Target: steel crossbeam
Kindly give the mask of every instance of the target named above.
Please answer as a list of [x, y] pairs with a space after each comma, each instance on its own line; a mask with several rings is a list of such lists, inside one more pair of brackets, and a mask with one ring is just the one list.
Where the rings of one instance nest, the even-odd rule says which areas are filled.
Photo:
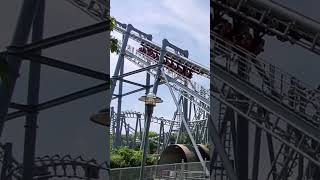
[[[172, 75], [172, 74], [169, 73], [171, 72], [165, 71], [168, 79], [170, 83], [166, 84], [171, 86], [176, 91], [189, 100], [196, 104], [200, 107], [207, 112], [209, 112], [209, 103], [210, 105], [209, 98], [210, 100], [209, 90], [206, 89], [202, 87], [196, 83], [188, 79], [189, 83], [193, 86], [190, 87], [186, 87], [188, 86], [181, 84], [184, 82], [179, 82], [178, 77], [179, 78], [184, 80], [184, 78], [175, 74], [178, 78]], [[149, 62], [147, 61], [148, 59], [143, 55], [142, 57], [139, 53], [135, 53], [134, 49], [128, 47], [126, 53], [126, 58], [130, 61], [132, 62], [139, 67], [142, 68], [149, 66]], [[152, 76], [155, 76], [155, 71], [151, 69], [152, 70], [148, 71]], [[198, 90], [192, 89], [192, 87], [197, 87]]]
[[24, 53], [28, 53], [43, 49], [45, 49], [59, 45], [82, 38], [83, 38], [107, 31], [110, 27], [110, 20], [106, 20], [106, 21], [87, 26], [79, 29], [74, 30], [58, 35], [47, 38], [22, 46], [9, 46], [8, 48], [8, 52], [11, 53], [17, 53], [19, 54]]
[[[296, 78], [271, 64], [266, 63], [265, 60], [258, 58], [249, 52], [211, 32], [210, 37], [212, 46], [210, 51], [211, 57], [215, 57], [211, 61], [211, 72], [213, 72], [211, 80], [211, 96], [233, 110], [236, 114], [244, 117], [256, 126], [252, 176], [253, 180], [260, 179], [259, 174], [259, 159], [261, 135], [261, 129], [267, 133], [267, 137], [271, 166], [267, 179], [279, 180], [292, 178], [293, 172], [296, 176], [296, 179], [302, 180], [304, 171], [306, 174], [306, 178], [318, 179], [318, 175], [310, 175], [308, 171], [309, 166], [304, 170], [304, 158], [309, 160], [308, 164], [313, 164], [313, 170], [318, 171], [320, 164], [319, 154], [320, 142], [319, 130], [320, 120], [319, 114], [320, 110], [320, 104], [317, 99], [320, 93], [319, 91], [301, 82]], [[264, 33], [271, 36], [275, 36], [281, 41], [289, 41], [317, 54], [320, 55], [320, 42], [319, 37], [320, 27], [320, 23], [315, 21], [271, 0], [211, 0], [211, 14], [213, 15], [215, 11], [222, 14], [225, 19], [226, 16], [254, 28], [259, 28]], [[274, 147], [272, 141], [272, 136], [276, 139], [280, 141], [281, 146], [275, 158]], [[234, 97], [229, 98], [225, 95], [225, 88], [230, 89]], [[236, 161], [242, 154], [235, 154]], [[259, 115], [263, 111], [264, 116]], [[236, 170], [242, 169], [237, 166]], [[239, 161], [235, 163], [239, 166]], [[249, 108], [241, 108], [245, 106]]]
[[35, 62], [53, 67], [71, 72], [85, 76], [100, 80], [107, 81], [109, 80], [109, 75], [108, 75], [104, 73], [93, 70], [79, 66], [68, 63], [51, 58], [39, 55], [33, 54], [22, 54], [17, 56], [21, 56], [19, 57], [30, 60], [31, 62]]
[[232, 16], [236, 15], [241, 17], [241, 18], [249, 23], [253, 23], [257, 25], [270, 32], [269, 34], [274, 34], [280, 37], [285, 39], [319, 55], [320, 55], [320, 41], [319, 37], [320, 27], [320, 23], [314, 20], [300, 14], [288, 8], [283, 6], [278, 3], [273, 1], [259, 0], [250, 0], [246, 1], [240, 0], [228, 0], [224, 1], [216, 0], [211, 0], [211, 3], [215, 4], [219, 10], [228, 12]]
[[[212, 42], [215, 46], [215, 50], [210, 52], [214, 56], [221, 56], [228, 55], [227, 60], [224, 58], [216, 58], [216, 62], [222, 64], [230, 69], [230, 73], [240, 73], [235, 70], [240, 63], [245, 65], [250, 72], [246, 72], [245, 68], [240, 72], [249, 76], [248, 84], [258, 89], [267, 95], [272, 99], [292, 110], [293, 112], [312, 124], [317, 127], [320, 122], [320, 118], [317, 112], [320, 108], [316, 99], [312, 98], [315, 96], [319, 96], [320, 91], [300, 81], [295, 77], [285, 72], [281, 69], [269, 63], [265, 60], [254, 56], [248, 52], [235, 45], [234, 45], [229, 42], [224, 40], [212, 31], [211, 34]], [[233, 60], [232, 57], [236, 57]]]
[[[228, 101], [225, 96], [221, 92], [212, 92], [212, 96], [213, 96], [218, 100], [222, 102], [233, 109], [238, 113], [250, 120], [254, 124], [261, 128], [272, 135], [279, 140], [287, 145], [291, 148], [302, 154], [314, 163], [320, 166], [320, 161], [317, 155], [318, 149], [310, 147], [307, 142], [311, 140], [311, 139], [317, 142], [320, 142], [320, 134], [319, 129], [304, 121], [301, 118], [279, 104], [267, 97], [262, 93], [256, 89], [248, 85], [240, 79], [232, 75], [219, 65], [215, 63], [212, 70], [216, 73], [214, 75], [216, 82], [220, 82], [227, 86], [232, 88], [232, 90], [249, 98], [250, 107], [248, 111], [244, 112], [239, 105], [233, 101]], [[279, 126], [279, 121], [289, 126], [294, 127], [297, 133], [305, 134], [302, 140], [295, 137], [291, 137], [289, 141], [285, 132], [285, 127]], [[266, 109], [269, 113], [270, 120], [262, 122], [254, 118], [256, 113], [253, 107], [258, 107]], [[298, 145], [297, 145], [296, 141], [301, 141], [306, 142]], [[215, 84], [212, 85], [216, 86]]]
[[[166, 52], [172, 56], [173, 56], [178, 60], [179, 64], [182, 64], [199, 74], [207, 77], [208, 79], [210, 76], [210, 70], [202, 65], [182, 56], [177, 57], [176, 53], [174, 51], [170, 50], [166, 50]], [[101, 9], [95, 8], [89, 8], [89, 2], [91, 1], [85, 0], [66, 0], [69, 2], [78, 7], [91, 16], [97, 20], [106, 20], [106, 16], [103, 16], [103, 11], [102, 13]], [[148, 40], [148, 36], [141, 34], [143, 33], [131, 32], [130, 34], [130, 38], [138, 42], [142, 42], [147, 44], [152, 48], [160, 50], [161, 46], [150, 40]], [[121, 23], [117, 21], [115, 29], [118, 32], [124, 34], [126, 31], [126, 25]]]
[[[153, 117], [151, 119], [153, 123], [158, 123], [159, 125], [162, 121], [164, 124], [165, 125], [171, 125], [173, 123], [175, 125], [179, 125], [180, 123], [180, 122], [172, 120], [166, 119], [162, 117], [151, 116]], [[137, 118], [137, 116], [141, 116], [141, 120], [144, 120], [144, 113], [137, 112], [133, 111], [122, 111], [121, 113], [124, 117], [129, 118]], [[117, 115], [116, 112], [115, 115]]]
[[[85, 97], [98, 93], [105, 91], [108, 89], [108, 83], [102, 83], [102, 84], [73, 93], [69, 94], [65, 96], [50, 100], [46, 102], [41, 103], [33, 107], [33, 110], [38, 111], [44, 110], [66, 103]], [[29, 112], [21, 110], [20, 111], [16, 111], [8, 114], [6, 120], [6, 121], [14, 119], [20, 117], [24, 116]]]

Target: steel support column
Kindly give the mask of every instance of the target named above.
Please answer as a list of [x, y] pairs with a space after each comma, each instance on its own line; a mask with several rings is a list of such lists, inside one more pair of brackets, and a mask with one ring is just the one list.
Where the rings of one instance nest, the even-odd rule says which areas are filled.
[[136, 121], [135, 130], [133, 139], [132, 144], [131, 146], [133, 147], [131, 148], [135, 148], [136, 146], [136, 141], [138, 128], [139, 122], [141, 118], [141, 114], [137, 114]]
[[[34, 164], [36, 145], [37, 123], [38, 112], [35, 110], [33, 110], [27, 114], [26, 117], [25, 133], [23, 161], [23, 180], [32, 180], [34, 171]], [[40, 79], [41, 67], [40, 63], [34, 62], [30, 62], [29, 76], [28, 101], [28, 105], [34, 105], [32, 106], [38, 105], [39, 101]], [[35, 42], [41, 40], [43, 36], [44, 15], [45, 13], [45, 0], [37, 1], [37, 9], [35, 17], [33, 24], [32, 37], [32, 41]], [[35, 53], [41, 54], [41, 49]]]
[[258, 179], [259, 177], [259, 170], [260, 154], [261, 138], [261, 132], [262, 132], [261, 128], [257, 127], [256, 128], [255, 136], [254, 149], [253, 165], [252, 176], [252, 180], [260, 180]]
[[[124, 59], [126, 48], [130, 35], [130, 33], [133, 27], [130, 23], [127, 27], [126, 32], [123, 37], [122, 45], [117, 62], [113, 77], [117, 77], [118, 76], [123, 63], [124, 63]], [[116, 78], [112, 81], [112, 85], [110, 89], [110, 93], [107, 98], [107, 102], [110, 107], [112, 96], [114, 93], [115, 88], [117, 80]]]
[[[182, 123], [183, 123], [186, 130], [188, 134], [194, 148], [204, 170], [206, 175], [208, 176], [210, 175], [209, 171], [208, 171], [205, 163], [197, 145], [193, 137], [189, 127], [186, 120], [184, 116], [182, 116]], [[182, 110], [179, 105], [178, 100], [177, 100], [171, 87], [169, 86], [168, 86], [170, 93], [172, 97], [180, 115], [181, 115], [183, 114]], [[169, 82], [166, 75], [164, 73], [163, 75], [165, 78], [166, 83], [170, 83]], [[160, 71], [163, 73], [163, 70]]]
[[[118, 101], [118, 103], [117, 112], [118, 116], [116, 118], [116, 134], [114, 144], [114, 148], [116, 148], [120, 146], [121, 144], [121, 139], [120, 141], [121, 136], [120, 125], [120, 120], [121, 116], [119, 116], [121, 113], [122, 100], [122, 96], [123, 82], [121, 77], [119, 80]], [[121, 63], [120, 70], [120, 74], [118, 75], [122, 76], [124, 69], [124, 63], [125, 62]]]
[[[7, 87], [3, 84], [1, 84], [0, 89], [0, 137], [1, 137], [5, 120], [7, 115], [9, 104], [13, 93], [17, 78], [19, 77], [19, 72], [21, 64], [21, 58], [12, 55], [8, 55], [9, 75], [8, 79], [9, 81], [9, 87]], [[29, 34], [31, 30], [31, 27], [35, 12], [36, 4], [37, 0], [24, 0], [23, 3], [16, 27], [11, 45], [12, 46], [22, 46], [26, 44], [28, 40]]]
[[[145, 89], [145, 94], [147, 95], [150, 91], [150, 75], [147, 71], [146, 74], [146, 87], [149, 87]], [[143, 147], [146, 147], [144, 146], [148, 147], [148, 144], [145, 145], [145, 141], [144, 141], [145, 139], [143, 138], [141, 142], [140, 149], [141, 150], [143, 151]], [[143, 137], [145, 137], [145, 135], [144, 135], [146, 131], [145, 130], [146, 126], [147, 127], [146, 123], [148, 119], [147, 120], [147, 116], [145, 112], [145, 117], [143, 118], [145, 119], [144, 124], [144, 128]], [[146, 112], [149, 112], [147, 110], [147, 109], [146, 105], [145, 107], [145, 111]], [[152, 117], [152, 114], [151, 115]]]
[[237, 158], [236, 165], [238, 176], [239, 179], [244, 180], [248, 180], [248, 147], [249, 129], [248, 131], [249, 124], [248, 120], [245, 117], [238, 114], [237, 117], [237, 133], [236, 142]]
[[[140, 180], [144, 179], [143, 178], [144, 172], [144, 166], [147, 153], [147, 148], [148, 150], [147, 144], [148, 146], [148, 140], [149, 128], [153, 111], [153, 106], [151, 111], [147, 109], [147, 104], [145, 109], [149, 111], [146, 112], [150, 112], [150, 117], [146, 118], [145, 119], [145, 126], [143, 147], [142, 145], [143, 152], [141, 165], [140, 174]], [[160, 81], [161, 73], [161, 69], [163, 65], [164, 60], [164, 56], [166, 52], [166, 48], [169, 44], [168, 40], [163, 38], [162, 45], [160, 52], [160, 56], [158, 64], [159, 64], [158, 68], [157, 69], [155, 80], [153, 87], [153, 94], [156, 95]]]
[[154, 107], [153, 105], [146, 105], [146, 110], [145, 123], [144, 134], [142, 146], [143, 148], [142, 147], [143, 152], [141, 165], [140, 174], [140, 180], [143, 180], [144, 178], [144, 168], [146, 160], [148, 147], [149, 129], [150, 127], [151, 119]]

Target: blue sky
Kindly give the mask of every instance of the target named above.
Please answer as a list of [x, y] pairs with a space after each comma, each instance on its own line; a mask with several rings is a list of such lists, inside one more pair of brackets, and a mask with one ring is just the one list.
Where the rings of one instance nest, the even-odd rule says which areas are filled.
[[[209, 37], [210, 9], [209, 0], [164, 0], [160, 1], [150, 0], [137, 0], [133, 1], [125, 0], [119, 1], [111, 1], [111, 15], [115, 17], [120, 22], [133, 25], [133, 26], [146, 33], [153, 35], [153, 40], [159, 44], [165, 38], [175, 45], [181, 48], [189, 51], [189, 58], [205, 66], [209, 67], [209, 52], [210, 44]], [[164, 101], [164, 103], [157, 105], [154, 112], [154, 115], [171, 119], [175, 110], [175, 106], [168, 89], [165, 85], [161, 87], [159, 87], [158, 94]], [[123, 98], [122, 105], [122, 110], [133, 110], [143, 112], [144, 108], [144, 104], [136, 100], [145, 93], [142, 92]], [[143, 83], [145, 82], [145, 73], [140, 73], [127, 79]], [[111, 59], [110, 63], [111, 67], [111, 75], [113, 75], [118, 56], [115, 54], [111, 54]], [[194, 80], [209, 89], [209, 79], [205, 79], [200, 77], [195, 77]], [[127, 61], [124, 72], [128, 72], [137, 69], [136, 66]], [[126, 84], [125, 83], [124, 92], [127, 92], [137, 87]], [[151, 129], [156, 130], [158, 126], [156, 125], [152, 125]], [[118, 33], [112, 33], [112, 35], [121, 38]], [[113, 107], [117, 105], [116, 100], [112, 103]], [[153, 83], [155, 79], [151, 79], [151, 83]], [[135, 44], [130, 41], [130, 45]]]

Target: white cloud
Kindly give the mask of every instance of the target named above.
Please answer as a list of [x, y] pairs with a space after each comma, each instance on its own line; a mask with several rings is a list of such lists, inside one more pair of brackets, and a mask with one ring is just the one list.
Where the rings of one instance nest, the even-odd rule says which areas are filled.
[[164, 0], [163, 3], [164, 7], [171, 11], [173, 19], [173, 21], [177, 21], [173, 24], [180, 26], [180, 28], [185, 29], [188, 33], [188, 35], [193, 36], [199, 43], [209, 47], [209, 1], [208, 2], [207, 10], [199, 6], [199, 0], [177, 0], [173, 1], [169, 0]]
[[[149, 1], [137, 0], [135, 1], [125, 0], [120, 1], [113, 1], [111, 12], [120, 22], [131, 24], [138, 29], [144, 32], [152, 34], [155, 40], [162, 40], [162, 38], [167, 38], [170, 40], [185, 43], [185, 38], [191, 39], [195, 43], [190, 45], [192, 49], [189, 49], [190, 53], [194, 54], [199, 53], [193, 49], [208, 49], [208, 55], [209, 53], [209, 0], [201, 0], [201, 3], [207, 3], [207, 6], [200, 6], [196, 0], [178, 0], [172, 1], [168, 0], [158, 1]], [[157, 95], [163, 99], [164, 103], [157, 105], [154, 114], [159, 117], [162, 116], [171, 120], [173, 114], [176, 109], [174, 103], [167, 87], [160, 86]], [[137, 99], [145, 93], [143, 92], [132, 95], [123, 98], [122, 105], [122, 110], [133, 110], [143, 112], [144, 110], [144, 106]], [[145, 73], [140, 73], [125, 79], [144, 84], [145, 82]], [[114, 70], [118, 57], [116, 54], [111, 54], [111, 74], [113, 75]], [[127, 61], [125, 68], [126, 72], [137, 69], [138, 67]], [[195, 78], [201, 85], [204, 81], [206, 85], [210, 83], [200, 78]], [[132, 90], [133, 86], [128, 86], [125, 83], [124, 92]], [[155, 81], [151, 78], [151, 84]], [[174, 31], [168, 31], [168, 29], [172, 29]], [[111, 104], [116, 105], [116, 101]], [[170, 38], [174, 36], [173, 40]]]

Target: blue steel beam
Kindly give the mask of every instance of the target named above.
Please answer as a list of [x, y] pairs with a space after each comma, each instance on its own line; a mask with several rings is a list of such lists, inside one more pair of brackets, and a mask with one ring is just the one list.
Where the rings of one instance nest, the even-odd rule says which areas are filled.
[[13, 45], [8, 47], [8, 52], [19, 53], [27, 53], [45, 49], [52, 47], [83, 38], [94, 35], [100, 33], [108, 31], [110, 27], [110, 20], [106, 20], [106, 21], [87, 26], [79, 29], [74, 30], [58, 35], [54, 36], [32, 43], [23, 46], [19, 45]]
[[82, 75], [96, 79], [106, 81], [108, 81], [110, 76], [104, 73], [93, 70], [79, 66], [68, 63], [51, 58], [39, 55], [33, 54], [17, 54], [22, 58], [27, 59], [31, 61], [31, 62], [35, 62], [50, 66], [56, 68], [64, 70], [70, 72]]
[[[0, 100], [1, 98], [0, 105], [0, 137], [1, 137], [4, 125], [4, 122], [6, 118], [10, 101], [13, 93], [16, 81], [19, 75], [19, 72], [21, 64], [21, 58], [9, 55], [7, 58], [8, 59], [9, 71], [9, 76], [8, 78], [9, 86], [5, 88], [4, 84], [1, 84], [0, 89]], [[31, 30], [31, 26], [34, 18], [36, 3], [36, 1], [34, 1], [24, 0], [23, 3], [18, 20], [15, 30], [11, 46], [22, 46], [26, 44], [28, 40], [29, 34]]]
[[[39, 111], [45, 110], [49, 108], [50, 108], [76, 100], [95, 94], [99, 93], [108, 89], [108, 83], [102, 83], [102, 84], [73, 93], [54, 99], [48, 101], [43, 103], [41, 103], [38, 105], [33, 107], [34, 110]], [[15, 118], [21, 117], [26, 115], [27, 113], [28, 112], [20, 111], [16, 111], [7, 115], [6, 121], [11, 120]]]

